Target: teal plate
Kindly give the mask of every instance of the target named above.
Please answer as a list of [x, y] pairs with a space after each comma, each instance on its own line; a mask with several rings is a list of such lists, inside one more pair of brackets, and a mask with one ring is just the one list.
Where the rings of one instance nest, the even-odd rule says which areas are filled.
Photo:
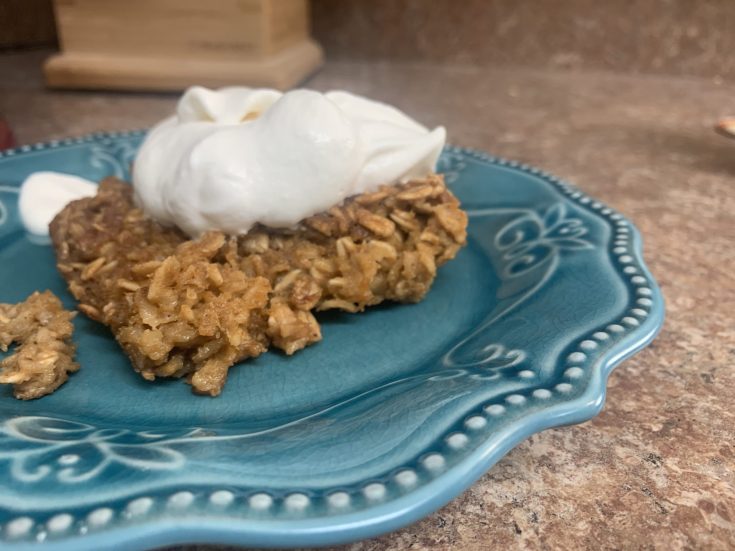
[[[80, 371], [55, 394], [30, 403], [13, 400], [10, 388], [0, 388], [0, 548], [14, 551], [39, 547], [55, 550], [140, 549], [189, 541], [271, 547], [325, 545], [374, 536], [417, 520], [457, 496], [520, 441], [543, 429], [588, 420], [601, 410], [610, 369], [653, 340], [662, 323], [664, 308], [659, 289], [642, 262], [640, 237], [629, 220], [544, 171], [463, 148], [448, 147], [438, 166], [470, 215], [468, 247], [441, 270], [427, 298], [417, 305], [385, 305], [357, 315], [331, 313], [321, 317], [324, 341], [291, 357], [270, 352], [233, 370], [223, 394], [215, 399], [194, 396], [182, 381], [145, 382], [136, 375], [106, 329], [80, 315], [75, 321]], [[57, 170], [96, 180], [112, 173], [124, 179], [143, 132], [101, 134], [0, 152], [0, 302], [16, 302], [38, 289], [52, 289], [69, 306], [75, 305], [55, 269], [52, 248], [28, 239], [18, 218], [17, 186], [32, 171]]]

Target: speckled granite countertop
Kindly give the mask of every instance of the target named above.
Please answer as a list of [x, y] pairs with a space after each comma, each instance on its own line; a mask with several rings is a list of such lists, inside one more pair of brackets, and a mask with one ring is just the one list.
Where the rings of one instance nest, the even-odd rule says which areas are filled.
[[[453, 143], [474, 147], [536, 165], [570, 180], [631, 218], [644, 234], [645, 256], [666, 297], [668, 312], [665, 327], [653, 345], [622, 365], [611, 375], [606, 406], [599, 417], [581, 425], [546, 431], [521, 444], [471, 488], [440, 511], [401, 531], [341, 548], [350, 551], [400, 549], [731, 549], [735, 547], [735, 278], [735, 145], [710, 130], [716, 117], [735, 113], [735, 86], [704, 80], [583, 73], [538, 72], [386, 63], [332, 63], [307, 84], [318, 89], [345, 88], [395, 104], [428, 125], [445, 124]], [[96, 131], [148, 126], [172, 110], [175, 96], [43, 92], [38, 69], [43, 54], [0, 55], [0, 113], [10, 122], [22, 144]]]

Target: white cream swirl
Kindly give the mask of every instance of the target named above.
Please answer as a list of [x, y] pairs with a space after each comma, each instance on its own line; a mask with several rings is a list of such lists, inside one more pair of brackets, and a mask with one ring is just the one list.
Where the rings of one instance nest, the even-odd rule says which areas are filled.
[[194, 237], [212, 228], [232, 234], [242, 234], [258, 223], [271, 227], [289, 227], [309, 216], [340, 203], [349, 196], [374, 190], [380, 185], [396, 183], [431, 173], [445, 142], [445, 131], [442, 126], [430, 131], [391, 106], [341, 91], [334, 91], [324, 94], [307, 90], [296, 90], [283, 94], [274, 90], [233, 87], [215, 91], [193, 86], [181, 97], [176, 114], [155, 126], [147, 136], [134, 162], [133, 181], [137, 203], [150, 215], [162, 223], [177, 226]]

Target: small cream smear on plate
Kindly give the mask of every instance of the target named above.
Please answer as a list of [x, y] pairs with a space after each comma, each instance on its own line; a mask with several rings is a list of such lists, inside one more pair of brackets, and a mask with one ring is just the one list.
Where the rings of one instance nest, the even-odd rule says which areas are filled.
[[[147, 135], [133, 163], [133, 183], [136, 202], [150, 216], [163, 225], [175, 225], [194, 238], [211, 229], [231, 234], [244, 234], [257, 224], [275, 228], [292, 227], [303, 219], [342, 203], [349, 196], [376, 190], [380, 185], [404, 182], [431, 174], [447, 138], [443, 126], [430, 131], [392, 106], [341, 91], [323, 93], [302, 89], [282, 93], [274, 90], [233, 87], [211, 90], [196, 86], [187, 90], [179, 100], [175, 114], [156, 125]], [[80, 178], [59, 173], [41, 172], [31, 175], [21, 187], [20, 210], [25, 229], [36, 235], [48, 235], [48, 223], [70, 201], [95, 194], [95, 184]]]
[[49, 236], [49, 222], [70, 202], [77, 199], [94, 196], [97, 190], [97, 185], [91, 181], [72, 175], [58, 172], [46, 171], [40, 171], [32, 174], [25, 179], [20, 188], [19, 201], [19, 211], [22, 223], [27, 231], [36, 236]]

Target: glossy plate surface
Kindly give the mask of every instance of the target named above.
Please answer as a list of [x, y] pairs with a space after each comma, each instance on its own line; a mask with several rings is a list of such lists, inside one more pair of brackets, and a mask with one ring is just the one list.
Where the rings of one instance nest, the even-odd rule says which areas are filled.
[[[30, 403], [13, 400], [9, 387], [0, 388], [0, 548], [14, 550], [36, 547], [55, 549], [145, 548], [181, 542], [235, 543], [252, 546], [324, 545], [373, 536], [418, 519], [456, 496], [524, 438], [548, 427], [584, 421], [601, 411], [609, 370], [653, 339], [663, 320], [663, 303], [656, 284], [642, 262], [638, 232], [626, 219], [571, 186], [539, 170], [469, 150], [448, 147], [439, 166], [470, 216], [470, 242], [454, 261], [443, 267], [428, 297], [418, 305], [382, 305], [359, 315], [331, 313], [322, 316], [324, 341], [291, 357], [271, 352], [234, 369], [220, 398], [196, 397], [182, 381], [145, 382], [136, 375], [106, 329], [80, 315], [75, 321], [81, 371], [53, 395]], [[55, 270], [52, 248], [27, 238], [17, 213], [17, 186], [31, 171], [58, 170], [96, 180], [111, 174], [125, 178], [142, 132], [97, 135], [0, 152], [0, 302], [16, 302], [38, 289], [53, 289], [69, 307], [75, 304]]]

